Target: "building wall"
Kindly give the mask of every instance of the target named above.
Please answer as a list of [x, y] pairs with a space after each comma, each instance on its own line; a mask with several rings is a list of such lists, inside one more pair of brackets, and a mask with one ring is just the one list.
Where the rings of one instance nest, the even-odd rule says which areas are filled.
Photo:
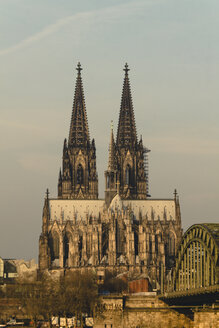
[[204, 309], [197, 311], [195, 311], [194, 316], [194, 328], [215, 328], [219, 327], [219, 309], [215, 309], [213, 308], [211, 309], [207, 308], [209, 309]]
[[113, 128], [111, 130], [108, 167], [105, 173], [106, 183], [105, 200], [98, 200], [98, 179], [96, 167], [96, 150], [95, 141], [90, 139], [81, 72], [83, 70], [78, 62], [76, 83], [69, 134], [69, 138], [64, 140], [62, 162], [58, 180], [58, 198], [50, 200], [48, 194], [44, 204], [42, 233], [40, 237], [39, 248], [39, 270], [69, 267], [74, 268], [81, 268], [87, 266], [113, 268], [120, 272], [124, 270], [139, 273], [145, 273], [151, 279], [153, 288], [160, 288], [162, 271], [165, 273], [173, 267], [177, 248], [181, 240], [182, 234], [179, 200], [176, 191], [173, 199], [164, 199], [154, 200], [148, 198], [148, 173], [147, 154], [149, 150], [144, 147], [142, 138], [138, 139], [129, 78], [129, 69], [126, 63], [124, 70], [125, 74], [124, 78], [120, 109], [116, 141], [114, 141]]
[[183, 308], [176, 310], [173, 309], [158, 299], [157, 296], [151, 295], [154, 293], [149, 293], [142, 296], [105, 296], [102, 300], [104, 306], [101, 315], [97, 316], [94, 322], [94, 328], [103, 328], [107, 327], [114, 328], [159, 328], [163, 327], [168, 328], [215, 328], [219, 327], [219, 308], [215, 309], [201, 309], [194, 311], [194, 316], [191, 316], [191, 310], [190, 312]]
[[108, 210], [104, 205], [104, 201], [90, 201], [59, 200], [47, 200], [46, 206], [49, 208], [44, 210], [43, 219], [43, 232], [40, 238], [39, 263], [40, 269], [44, 269], [90, 267], [88, 266], [109, 268], [120, 272], [129, 271], [139, 273], [137, 274], [145, 273], [151, 280], [153, 288], [160, 288], [161, 280], [161, 275], [166, 273], [174, 264], [176, 250], [181, 240], [182, 233], [180, 216], [177, 214], [178, 208], [178, 204], [176, 200], [167, 200], [165, 208], [165, 201], [154, 201], [154, 208], [151, 207], [152, 201], [140, 201], [138, 209], [136, 202], [132, 203], [124, 203], [117, 194], [112, 201]]

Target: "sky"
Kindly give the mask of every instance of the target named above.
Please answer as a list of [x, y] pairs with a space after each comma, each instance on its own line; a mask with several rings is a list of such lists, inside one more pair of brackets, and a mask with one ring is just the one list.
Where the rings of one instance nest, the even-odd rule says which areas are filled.
[[183, 227], [184, 231], [194, 223], [219, 222], [217, 202], [219, 198], [219, 57], [219, 4], [218, 0], [66, 0], [0, 0], [0, 134], [0, 187], [1, 207], [0, 258], [38, 258], [38, 241], [41, 230], [42, 209], [46, 187], [49, 187], [51, 197], [57, 197], [57, 181], [62, 155], [63, 139], [68, 136], [76, 76], [76, 66], [79, 60], [83, 68], [82, 74], [90, 134], [96, 140], [100, 198], [104, 196], [104, 172], [106, 168], [110, 135], [110, 123], [113, 119], [115, 134], [117, 129], [125, 63], [129, 63], [129, 73], [138, 135], [142, 135], [144, 144], [151, 150], [149, 157], [149, 187], [152, 198], [172, 198], [174, 189], [179, 192]]

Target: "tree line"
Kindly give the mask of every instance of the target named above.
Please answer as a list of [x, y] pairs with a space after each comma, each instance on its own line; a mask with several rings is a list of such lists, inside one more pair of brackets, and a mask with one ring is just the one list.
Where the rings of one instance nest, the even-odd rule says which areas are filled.
[[127, 289], [127, 283], [120, 278], [116, 278], [116, 274], [106, 271], [104, 279], [101, 284], [98, 282], [96, 274], [91, 271], [82, 272], [80, 271], [66, 271], [64, 275], [55, 278], [48, 274], [42, 273], [35, 280], [29, 281], [24, 278], [20, 278], [13, 284], [6, 286], [6, 290], [4, 292], [4, 297], [13, 298], [18, 299], [21, 306], [27, 317], [30, 318], [36, 328], [39, 320], [44, 320], [48, 322], [50, 327], [52, 326], [52, 317], [56, 316], [59, 318], [75, 317], [75, 322], [80, 321], [81, 325], [83, 321], [82, 319], [85, 314], [90, 317], [95, 317], [96, 314], [101, 312], [101, 299], [100, 295], [105, 291], [109, 293], [120, 293]]

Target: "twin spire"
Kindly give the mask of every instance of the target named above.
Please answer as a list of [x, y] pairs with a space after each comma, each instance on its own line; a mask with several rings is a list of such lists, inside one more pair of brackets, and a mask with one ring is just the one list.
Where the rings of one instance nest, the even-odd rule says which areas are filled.
[[[82, 146], [86, 147], [90, 142], [88, 123], [85, 102], [82, 79], [81, 74], [82, 68], [79, 62], [76, 69], [78, 71], [75, 89], [74, 99], [71, 119], [69, 137], [68, 144], [71, 148], [71, 146], [81, 147]], [[120, 147], [135, 147], [137, 140], [137, 136], [134, 113], [132, 101], [131, 90], [128, 74], [129, 70], [128, 65], [126, 62], [124, 70], [125, 72], [122, 95], [120, 110], [119, 121], [117, 135], [116, 145]]]
[[78, 63], [76, 70], [78, 71], [75, 89], [74, 99], [70, 127], [68, 146], [72, 147], [86, 147], [90, 142], [88, 123], [86, 109], [84, 96], [83, 85], [81, 75], [82, 68], [80, 63]]
[[[117, 189], [122, 199], [146, 199], [146, 177], [144, 159], [144, 149], [141, 140], [138, 144], [133, 106], [132, 102], [131, 91], [128, 73], [129, 69], [126, 62], [124, 70], [125, 74], [124, 78], [121, 102], [116, 142], [114, 140], [113, 129], [111, 126], [111, 136], [109, 150], [109, 158], [107, 171], [105, 172], [106, 182], [106, 203], [110, 202]], [[63, 151], [63, 166], [59, 175], [58, 190], [58, 197], [64, 199], [98, 199], [98, 178], [96, 170], [96, 149], [94, 140], [90, 141], [89, 131], [82, 80], [81, 73], [82, 70], [80, 62], [76, 67], [77, 75], [70, 127], [68, 143], [65, 139]]]
[[135, 147], [135, 146], [137, 142], [137, 135], [135, 121], [133, 106], [132, 101], [131, 91], [128, 73], [129, 70], [127, 62], [124, 69], [125, 73], [122, 95], [120, 110], [119, 121], [117, 133], [117, 142], [116, 142], [118, 147], [124, 147], [126, 148]]

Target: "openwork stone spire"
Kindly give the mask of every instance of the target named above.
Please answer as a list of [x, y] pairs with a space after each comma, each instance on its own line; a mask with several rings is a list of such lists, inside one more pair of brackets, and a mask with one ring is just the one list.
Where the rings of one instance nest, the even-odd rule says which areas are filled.
[[68, 144], [68, 146], [73, 147], [71, 146], [78, 147], [86, 147], [88, 143], [90, 143], [88, 124], [86, 110], [84, 95], [83, 89], [83, 85], [81, 75], [82, 68], [80, 63], [79, 62], [76, 69], [78, 72], [75, 90], [73, 106], [72, 113], [70, 128]]
[[76, 83], [70, 127], [68, 144], [66, 138], [64, 142], [62, 161], [62, 170], [58, 180], [58, 197], [61, 199], [98, 199], [98, 179], [96, 169], [96, 148], [94, 138], [91, 143], [90, 141], [87, 116], [86, 111], [81, 74], [82, 68], [79, 62], [76, 69], [78, 71]]
[[114, 140], [113, 127], [112, 120], [111, 123], [111, 135], [110, 139], [109, 152], [108, 167], [106, 171], [105, 172], [105, 180], [106, 178], [105, 185], [105, 201], [108, 208], [113, 198], [116, 194], [116, 185], [118, 177], [118, 170], [117, 165], [118, 167], [117, 156], [117, 152], [116, 145]]
[[121, 148], [121, 147], [132, 148], [136, 145], [137, 141], [137, 137], [134, 113], [131, 94], [131, 90], [129, 81], [128, 72], [129, 70], [127, 62], [124, 69], [125, 73], [122, 95], [121, 103], [119, 121], [117, 135], [117, 146]]
[[117, 169], [116, 160], [116, 152], [114, 139], [113, 128], [112, 121], [111, 124], [111, 136], [109, 148], [109, 154], [108, 167], [108, 171], [112, 171]]

